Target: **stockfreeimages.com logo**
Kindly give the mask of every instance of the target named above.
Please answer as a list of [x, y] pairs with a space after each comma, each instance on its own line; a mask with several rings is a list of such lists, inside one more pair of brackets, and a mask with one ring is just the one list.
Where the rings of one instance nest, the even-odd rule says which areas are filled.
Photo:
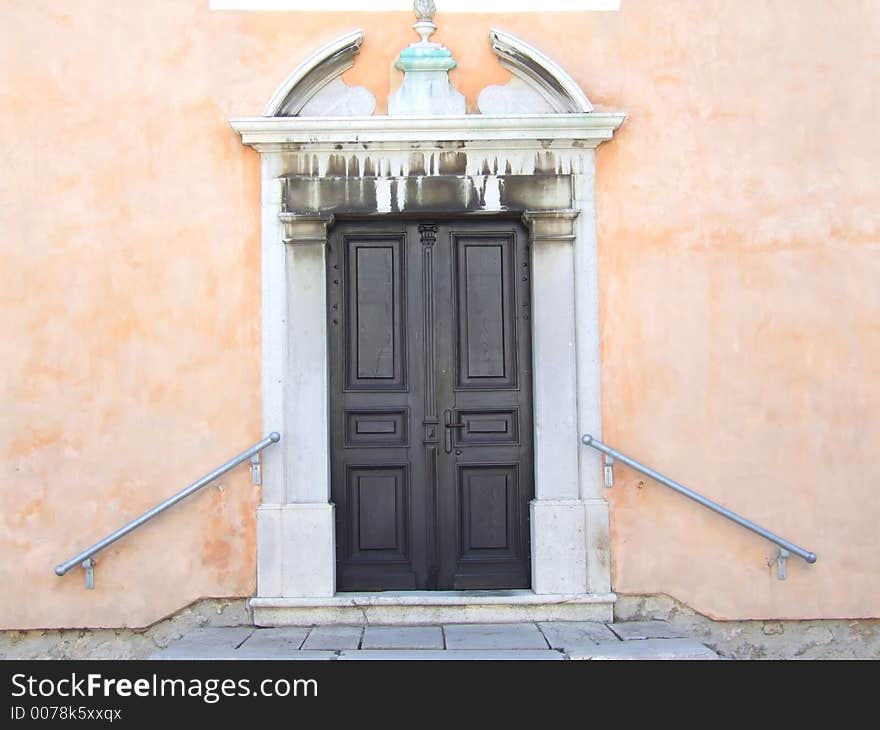
[[143, 697], [182, 697], [201, 698], [205, 703], [213, 704], [225, 697], [317, 697], [318, 685], [316, 679], [264, 679], [252, 684], [251, 679], [183, 679], [161, 678], [154, 674], [150, 677], [134, 679], [105, 677], [97, 672], [81, 676], [75, 673], [59, 679], [40, 678], [20, 673], [12, 676], [12, 698], [65, 699], [83, 697], [120, 698]]

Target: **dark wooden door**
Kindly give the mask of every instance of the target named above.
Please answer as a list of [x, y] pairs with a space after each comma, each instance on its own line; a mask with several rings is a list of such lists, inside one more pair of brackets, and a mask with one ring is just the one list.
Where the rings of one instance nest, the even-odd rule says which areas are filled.
[[519, 588], [530, 586], [528, 505], [533, 495], [531, 368], [527, 237], [517, 221], [493, 220], [476, 221], [381, 221], [340, 223], [333, 229], [328, 252], [328, 325], [330, 345], [331, 435], [331, 483], [337, 518], [337, 583], [340, 591], [363, 590]]

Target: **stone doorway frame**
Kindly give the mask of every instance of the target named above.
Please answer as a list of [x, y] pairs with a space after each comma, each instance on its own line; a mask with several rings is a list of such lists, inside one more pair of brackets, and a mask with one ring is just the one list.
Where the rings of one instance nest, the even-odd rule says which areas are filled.
[[[577, 609], [565, 615], [611, 621], [609, 515], [598, 454], [578, 446], [580, 433], [601, 434], [595, 167], [595, 147], [612, 137], [625, 115], [590, 111], [578, 113], [465, 115], [440, 117], [351, 116], [347, 117], [268, 116], [230, 120], [232, 126], [261, 156], [262, 242], [262, 406], [264, 431], [281, 430], [282, 442], [263, 456], [263, 500], [257, 512], [257, 595], [251, 602], [258, 625], [277, 625], [301, 620], [303, 607], [324, 611], [314, 622], [345, 620], [344, 606], [402, 603], [410, 605], [520, 603], [532, 606], [564, 603]], [[463, 593], [456, 596], [336, 594], [335, 518], [330, 496], [329, 377], [326, 319], [326, 249], [329, 230], [338, 216], [482, 216], [521, 214], [530, 238], [534, 414], [535, 498], [531, 504], [532, 589], [492, 600]], [[333, 74], [340, 73], [337, 50]]]

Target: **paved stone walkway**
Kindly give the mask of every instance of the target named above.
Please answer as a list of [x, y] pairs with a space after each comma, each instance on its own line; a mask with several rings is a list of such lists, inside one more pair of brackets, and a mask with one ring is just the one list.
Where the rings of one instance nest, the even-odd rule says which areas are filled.
[[449, 624], [416, 626], [344, 625], [272, 628], [239, 627], [196, 629], [154, 655], [151, 659], [277, 659], [326, 660], [419, 659], [606, 660], [717, 659], [715, 652], [662, 621], [612, 623], [550, 621], [494, 624]]

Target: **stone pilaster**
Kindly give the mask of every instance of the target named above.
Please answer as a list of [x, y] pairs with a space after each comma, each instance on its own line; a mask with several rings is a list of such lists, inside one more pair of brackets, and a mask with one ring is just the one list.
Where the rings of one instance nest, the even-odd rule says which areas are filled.
[[576, 337], [574, 299], [574, 253], [576, 210], [529, 211], [522, 216], [530, 232], [532, 286], [532, 320], [535, 324], [532, 335], [535, 442], [535, 498], [531, 506], [533, 590], [538, 593], [578, 594], [586, 592], [586, 564], [584, 508], [579, 495], [577, 413]]
[[285, 596], [332, 596], [335, 591], [335, 561], [334, 508], [330, 501], [329, 393], [326, 318], [326, 251], [328, 231], [334, 220], [332, 215], [279, 213], [278, 218], [283, 228], [283, 237], [284, 257], [283, 276], [282, 287], [286, 314], [286, 339], [280, 351], [286, 361], [280, 375], [282, 382], [275, 392], [281, 392], [284, 427], [283, 451], [284, 475], [283, 490], [273, 490], [273, 502], [263, 504], [258, 511], [258, 595], [262, 597]]

